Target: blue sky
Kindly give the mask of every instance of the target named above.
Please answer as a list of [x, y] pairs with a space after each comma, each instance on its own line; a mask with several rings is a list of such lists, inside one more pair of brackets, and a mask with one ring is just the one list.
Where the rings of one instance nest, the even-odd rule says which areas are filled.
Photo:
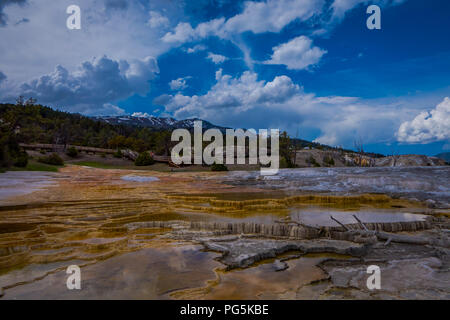
[[[0, 101], [13, 101], [19, 94], [36, 97], [39, 102], [59, 109], [91, 115], [110, 115], [133, 114], [141, 116], [171, 116], [179, 119], [197, 117], [225, 126], [249, 128], [279, 128], [301, 138], [351, 148], [355, 140], [361, 139], [366, 146], [366, 150], [388, 154], [392, 152], [434, 154], [450, 150], [450, 77], [450, 2], [443, 0], [271, 0], [242, 2], [233, 0], [152, 1], [96, 0], [92, 1], [8, 0], [0, 3], [0, 74]], [[66, 7], [76, 3], [81, 9], [81, 30], [67, 30], [66, 25]], [[375, 3], [381, 8], [381, 30], [369, 30], [366, 26], [366, 8]]]

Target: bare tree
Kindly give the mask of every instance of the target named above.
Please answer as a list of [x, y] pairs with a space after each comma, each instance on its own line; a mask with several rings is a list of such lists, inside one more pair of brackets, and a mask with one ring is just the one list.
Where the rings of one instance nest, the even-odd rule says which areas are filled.
[[29, 99], [25, 100], [24, 96], [20, 95], [16, 100], [16, 105], [22, 106], [26, 106], [33, 105], [37, 102], [37, 100], [31, 97]]
[[24, 97], [23, 96], [19, 96], [16, 100], [16, 105], [23, 106], [25, 103]]
[[361, 137], [359, 136], [358, 138], [354, 140], [354, 147], [358, 155], [358, 165], [361, 166], [362, 166], [362, 162], [364, 151], [363, 141]]
[[294, 155], [293, 164], [294, 167], [297, 167], [296, 163], [297, 155], [297, 145], [299, 142], [299, 128], [297, 128], [296, 133], [296, 141], [294, 143], [293, 151]]
[[396, 146], [391, 146], [390, 150], [390, 154], [393, 160], [392, 166], [394, 167], [396, 166], [398, 161], [400, 157], [398, 149]]
[[37, 101], [37, 100], [31, 97], [30, 98], [26, 100], [25, 105], [29, 106], [30, 105], [34, 105]]

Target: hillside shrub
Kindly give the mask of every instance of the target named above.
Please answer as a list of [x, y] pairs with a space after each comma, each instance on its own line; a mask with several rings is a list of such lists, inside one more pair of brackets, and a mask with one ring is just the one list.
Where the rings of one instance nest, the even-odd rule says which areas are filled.
[[19, 156], [15, 158], [14, 162], [14, 166], [23, 168], [27, 166], [28, 162], [28, 154], [26, 152], [22, 152], [18, 155]]
[[64, 162], [62, 158], [56, 153], [52, 153], [51, 155], [43, 157], [38, 158], [38, 162], [39, 162], [52, 165], [64, 165]]
[[68, 148], [66, 152], [67, 155], [72, 158], [76, 158], [78, 155], [78, 150], [74, 147], [72, 146]]
[[211, 165], [211, 171], [228, 171], [227, 165], [226, 167], [224, 164], [221, 164], [213, 163], [215, 164]]
[[311, 156], [305, 161], [312, 166], [316, 167], [320, 167], [320, 165], [315, 159], [313, 156]]
[[146, 166], [154, 164], [155, 162], [151, 155], [147, 152], [144, 152], [139, 154], [135, 161], [135, 165], [138, 166]]

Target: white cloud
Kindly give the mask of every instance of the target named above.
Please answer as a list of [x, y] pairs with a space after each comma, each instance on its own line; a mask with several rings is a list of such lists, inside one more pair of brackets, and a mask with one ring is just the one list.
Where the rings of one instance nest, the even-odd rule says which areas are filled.
[[[148, 11], [137, 1], [115, 0], [110, 1], [100, 0], [76, 0], [82, 11], [82, 21], [81, 30], [67, 30], [66, 25], [66, 20], [68, 16], [65, 12], [67, 6], [74, 3], [67, 0], [56, 1], [52, 0], [40, 0], [38, 1], [28, 1], [25, 6], [11, 5], [4, 7], [3, 12], [8, 16], [9, 22], [5, 27], [0, 27], [0, 70], [7, 74], [10, 82], [24, 82], [52, 71], [57, 64], [63, 65], [68, 71], [73, 72], [81, 62], [105, 55], [117, 61], [124, 60], [141, 59], [146, 56], [157, 57], [172, 47], [161, 41], [161, 29], [149, 28], [146, 24], [149, 18]], [[25, 18], [30, 22], [17, 25], [12, 23]], [[170, 14], [178, 18], [178, 12], [174, 9]], [[167, 7], [171, 4], [161, 4]], [[163, 10], [158, 7], [158, 11]]]
[[0, 71], [0, 84], [4, 81], [6, 81], [7, 77], [6, 76], [3, 72]]
[[224, 26], [225, 32], [239, 32], [252, 31], [253, 33], [274, 32], [278, 32], [289, 23], [297, 19], [304, 21], [312, 17], [315, 13], [319, 13], [322, 9], [324, 2], [323, 0], [269, 0], [265, 2], [246, 2], [243, 12], [229, 19]]
[[174, 91], [181, 90], [187, 88], [186, 79], [187, 78], [179, 78], [177, 79], [171, 80], [169, 83], [170, 89]]
[[0, 3], [0, 27], [3, 27], [7, 25], [8, 20], [8, 16], [3, 11], [6, 6], [13, 5], [18, 5], [23, 6], [26, 2], [28, 0], [2, 0]]
[[279, 128], [293, 132], [297, 130], [308, 132], [316, 132], [315, 136], [308, 137], [322, 143], [352, 147], [355, 137], [362, 137], [364, 144], [378, 142], [391, 142], [398, 127], [411, 111], [409, 103], [400, 103], [390, 104], [383, 101], [365, 101], [355, 97], [331, 96], [318, 97], [313, 94], [306, 93], [286, 75], [277, 76], [270, 81], [258, 80], [256, 72], [245, 71], [240, 77], [233, 78], [219, 70], [216, 74], [216, 83], [205, 95], [196, 95], [190, 96], [181, 94], [165, 95], [155, 99], [154, 103], [164, 106], [166, 112], [172, 114], [178, 118], [198, 117], [220, 125], [247, 128]]
[[79, 105], [78, 108], [77, 112], [82, 113], [87, 115], [106, 116], [115, 116], [124, 115], [125, 113], [124, 109], [121, 108], [115, 105], [108, 103], [104, 103], [99, 109], [98, 107], [94, 109], [89, 105], [85, 105], [85, 109], [81, 109]]
[[331, 6], [332, 14], [332, 20], [339, 20], [343, 19], [346, 13], [347, 12], [361, 4], [376, 4], [385, 7], [385, 6], [398, 5], [406, 1], [407, 0], [334, 0]]
[[3, 97], [7, 100], [12, 100], [19, 95], [36, 98], [38, 102], [70, 111], [88, 114], [105, 114], [108, 109], [114, 114], [120, 114], [124, 111], [110, 102], [124, 99], [134, 94], [145, 94], [149, 89], [149, 83], [159, 71], [156, 60], [150, 56], [140, 60], [133, 60], [129, 62], [124, 60], [116, 61], [105, 57], [92, 61], [83, 62], [75, 72], [70, 72], [59, 64], [53, 72], [24, 83], [7, 97]]
[[220, 18], [213, 19], [199, 24], [194, 28], [188, 22], [180, 22], [173, 31], [166, 33], [162, 38], [163, 42], [177, 44], [188, 42], [205, 38], [211, 36], [217, 36], [224, 39], [232, 39], [234, 35], [240, 34], [248, 31], [258, 34], [269, 32], [278, 33], [286, 26], [295, 21], [301, 21], [305, 22], [316, 16], [314, 23], [320, 22], [316, 29], [311, 32], [315, 35], [324, 35], [337, 23], [343, 19], [346, 13], [361, 4], [377, 4], [383, 7], [401, 4], [407, 0], [334, 0], [333, 2], [322, 0], [268, 0], [264, 1], [245, 1], [242, 12], [233, 16], [228, 19]]
[[333, 18], [335, 18], [342, 19], [347, 11], [355, 7], [360, 4], [365, 3], [369, 0], [334, 0], [334, 1], [331, 6]]
[[131, 115], [134, 117], [145, 118], [150, 118], [153, 117], [149, 114], [145, 112], [146, 113], [140, 112], [135, 112]]
[[443, 101], [437, 105], [435, 109], [431, 110], [430, 112], [426, 111], [422, 112], [412, 120], [403, 122], [400, 126], [397, 133], [397, 138], [399, 142], [414, 143], [428, 143], [438, 141], [446, 141], [450, 140], [450, 99], [446, 96]]
[[188, 53], [193, 53], [206, 50], [206, 46], [199, 44], [191, 48], [187, 48], [186, 51]]
[[150, 11], [149, 13], [150, 17], [147, 23], [151, 28], [154, 28], [165, 27], [169, 25], [169, 21], [168, 18], [160, 14], [159, 12], [155, 11]]
[[202, 96], [187, 96], [180, 94], [173, 96], [168, 96], [156, 100], [165, 106], [166, 111], [173, 112], [175, 116], [186, 117], [194, 115], [201, 116], [207, 116], [213, 113], [220, 112], [221, 109], [226, 109], [232, 112], [238, 112], [248, 108], [252, 108], [257, 104], [280, 103], [291, 97], [296, 93], [301, 90], [299, 86], [293, 84], [290, 78], [285, 76], [275, 77], [272, 82], [258, 81], [255, 73], [249, 72], [245, 72], [238, 78], [233, 78], [228, 75], [222, 75], [222, 70], [216, 71], [216, 78], [217, 82], [208, 93]]
[[230, 35], [250, 31], [257, 34], [267, 32], [278, 32], [287, 25], [297, 19], [302, 21], [306, 21], [314, 15], [320, 13], [325, 2], [322, 0], [268, 0], [263, 2], [246, 1], [242, 12], [226, 20], [223, 18], [215, 19], [201, 23], [194, 29], [189, 23], [179, 23], [173, 32], [169, 32], [161, 39], [165, 42], [177, 42], [181, 43], [203, 38], [213, 35], [228, 39]]
[[312, 46], [312, 40], [305, 36], [299, 36], [286, 43], [280, 45], [273, 48], [273, 53], [270, 60], [264, 62], [267, 64], [281, 64], [286, 65], [287, 68], [293, 70], [299, 70], [306, 69], [310, 66], [318, 63], [322, 56], [328, 51]]
[[207, 58], [209, 59], [216, 64], [220, 64], [227, 60], [228, 58], [224, 56], [219, 54], [215, 54], [211, 52], [209, 52]]
[[175, 28], [173, 32], [169, 32], [165, 34], [163, 38], [162, 37], [163, 42], [172, 43], [178, 43], [176, 42], [182, 43], [192, 41], [196, 37], [196, 33], [189, 23], [179, 23]]

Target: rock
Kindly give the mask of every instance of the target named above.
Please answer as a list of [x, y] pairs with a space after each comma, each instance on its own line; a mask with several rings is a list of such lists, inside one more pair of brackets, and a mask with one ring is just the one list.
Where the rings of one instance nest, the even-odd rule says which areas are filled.
[[285, 252], [292, 251], [299, 251], [303, 253], [333, 253], [353, 256], [358, 257], [364, 256], [368, 251], [368, 246], [345, 241], [319, 239], [321, 240], [305, 240], [299, 241], [283, 240], [261, 239], [250, 239], [243, 238], [233, 241], [216, 243], [212, 241], [202, 243], [206, 249], [222, 253], [222, 257], [219, 258], [219, 261], [226, 265], [228, 270], [236, 268], [246, 268], [257, 262], [265, 259], [274, 258]]
[[426, 204], [428, 208], [435, 208], [436, 206], [436, 201], [432, 200], [433, 199], [429, 199], [425, 201], [425, 205]]
[[135, 161], [139, 154], [139, 153], [136, 152], [132, 150], [128, 149], [123, 149], [125, 150], [121, 150], [123, 157], [127, 158], [133, 161]]
[[405, 155], [389, 156], [375, 159], [375, 166], [403, 167], [408, 166], [445, 166], [445, 160], [433, 157], [429, 157], [424, 155], [417, 155], [413, 154], [411, 155]]
[[4, 293], [4, 291], [2, 287], [0, 287], [0, 298], [3, 297]]
[[278, 271], [282, 271], [287, 269], [288, 268], [288, 264], [286, 262], [282, 261], [281, 261], [277, 259], [273, 264], [274, 269], [278, 272]]

